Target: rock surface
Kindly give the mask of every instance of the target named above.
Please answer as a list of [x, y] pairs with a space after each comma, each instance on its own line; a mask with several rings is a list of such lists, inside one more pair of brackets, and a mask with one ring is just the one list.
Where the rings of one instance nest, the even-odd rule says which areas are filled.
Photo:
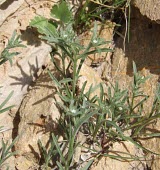
[[153, 20], [160, 24], [160, 1], [158, 0], [135, 0], [134, 2], [136, 7], [138, 7], [143, 16], [144, 15], [145, 15], [152, 20]]
[[[15, 107], [11, 110], [9, 114], [6, 113], [0, 114], [0, 126], [4, 126], [4, 128], [9, 130], [2, 133], [4, 134], [0, 133], [0, 140], [2, 139], [11, 141], [11, 137], [15, 138], [13, 130], [17, 128], [17, 117], [15, 116], [25, 94], [28, 92], [29, 88], [39, 76], [42, 70], [42, 67], [45, 67], [50, 59], [48, 56], [51, 50], [50, 46], [44, 43], [39, 41], [37, 33], [28, 27], [30, 20], [37, 15], [49, 16], [51, 6], [57, 1], [45, 1], [33, 0], [35, 1], [29, 0], [7, 0], [0, 4], [0, 52], [7, 46], [8, 41], [11, 37], [14, 30], [21, 36], [22, 43], [27, 46], [24, 48], [20, 48], [14, 49], [22, 54], [14, 57], [13, 62], [13, 67], [10, 66], [9, 62], [7, 62], [3, 65], [0, 66], [0, 86], [4, 86], [0, 90], [2, 94], [0, 100], [1, 104], [6, 98], [11, 91], [14, 90], [14, 93], [12, 97], [9, 101], [6, 106], [15, 105]], [[10, 163], [10, 168], [14, 169], [13, 159]], [[12, 159], [15, 157], [10, 157]]]
[[3, 85], [2, 92], [3, 90], [3, 95], [0, 100], [1, 103], [6, 97], [8, 93], [7, 92], [14, 90], [15, 92], [8, 104], [10, 105], [15, 104], [17, 105], [17, 109], [21, 102], [24, 94], [26, 93], [29, 86], [37, 77], [37, 73], [43, 65], [44, 65], [48, 62], [49, 58], [47, 57], [51, 50], [50, 46], [44, 43], [39, 41], [36, 34], [32, 29], [28, 28], [29, 23], [31, 19], [32, 19], [37, 15], [49, 16], [50, 10], [54, 2], [37, 1], [33, 2], [34, 1], [27, 1], [21, 0], [19, 1], [12, 1], [14, 2], [7, 1], [3, 3], [0, 7], [0, 19], [3, 20], [0, 30], [0, 52], [7, 44], [7, 42], [15, 29], [20, 35], [24, 45], [26, 45], [26, 48], [17, 49], [21, 54], [17, 56], [13, 59], [13, 64], [12, 68], [8, 62], [0, 66], [0, 72], [1, 70], [0, 76], [1, 78], [0, 83], [2, 87]]
[[[124, 49], [123, 44], [123, 39], [119, 38], [115, 41], [116, 47], [113, 57], [112, 62], [112, 78], [119, 82], [121, 88], [125, 89], [126, 88], [128, 89], [131, 83], [133, 74], [133, 70], [132, 65], [133, 61], [136, 63], [138, 71], [145, 77], [149, 76], [150, 77], [146, 82], [142, 88], [146, 94], [150, 96], [150, 97], [147, 101], [144, 106], [144, 114], [148, 114], [151, 108], [154, 98], [155, 91], [157, 87], [159, 79], [160, 71], [160, 62], [159, 57], [160, 45], [159, 47], [160, 41], [160, 34], [159, 36], [160, 29], [160, 25], [154, 22], [152, 22], [146, 17], [142, 16], [138, 9], [132, 8], [131, 19], [130, 36], [130, 40], [128, 44], [126, 41], [125, 48], [125, 52], [122, 50]], [[160, 153], [160, 148], [159, 150], [160, 143], [159, 138], [154, 138], [150, 140], [145, 140], [141, 141], [143, 146], [153, 151], [153, 152]], [[160, 169], [160, 160], [155, 157], [151, 154], [147, 154], [147, 160], [148, 168], [155, 170]], [[160, 120], [158, 120], [156, 124], [149, 127], [155, 131], [160, 131]], [[123, 29], [123, 34], [125, 31]]]
[[[23, 101], [18, 113], [19, 119], [18, 131], [17, 132], [15, 128], [15, 134], [16, 132], [19, 136], [19, 137], [18, 141], [15, 146], [16, 150], [18, 151], [19, 159], [16, 159], [16, 169], [20, 170], [24, 163], [27, 167], [31, 168], [33, 165], [38, 164], [40, 157], [40, 152], [38, 144], [38, 140], [40, 140], [45, 147], [50, 139], [50, 134], [51, 130], [52, 132], [56, 130], [56, 120], [59, 116], [59, 111], [57, 107], [56, 106], [56, 101], [60, 101], [60, 100], [56, 94], [55, 96], [55, 88], [54, 84], [48, 74], [47, 70], [45, 70], [41, 75], [34, 86], [26, 96]], [[53, 67], [50, 66], [47, 68], [53, 71]], [[56, 72], [54, 71], [54, 75], [56, 75]], [[28, 163], [25, 163], [26, 159]]]
[[[108, 52], [103, 52], [95, 54], [88, 55], [85, 62], [86, 65], [92, 67], [98, 74], [101, 77], [108, 80], [110, 78], [111, 66], [111, 59], [112, 53], [114, 48], [113, 35], [115, 25], [116, 24], [109, 21], [105, 21], [107, 22], [104, 24], [99, 23], [101, 22], [97, 22], [97, 36], [98, 36], [102, 39], [106, 41], [107, 43], [103, 45], [100, 46], [103, 48], [107, 48], [112, 51]], [[84, 46], [87, 46], [89, 43], [93, 35], [93, 29], [90, 30], [85, 32], [80, 36], [81, 42]]]
[[0, 17], [1, 15], [0, 20], [0, 25], [4, 24], [3, 23], [7, 18], [18, 10], [18, 8], [20, 8], [22, 4], [23, 4], [25, 0], [12, 1], [8, 1], [8, 0], [4, 2], [0, 5]]
[[[109, 158], [110, 157], [102, 157], [99, 161], [94, 163], [91, 167], [91, 170], [125, 170], [131, 170], [135, 169], [137, 170], [141, 170], [146, 168], [145, 162], [135, 161], [124, 161], [126, 160], [121, 161]], [[113, 146], [111, 150], [112, 152], [107, 154], [116, 156], [120, 155], [126, 157], [124, 156], [128, 156], [124, 153], [130, 154], [134, 156], [138, 156], [141, 157], [143, 156], [143, 152], [139, 149], [135, 147], [136, 146], [129, 142], [124, 142], [122, 143], [117, 143], [113, 144]], [[116, 155], [115, 153], [116, 151]]]
[[84, 64], [83, 63], [82, 68], [80, 72], [81, 77], [79, 79], [79, 86], [80, 90], [82, 88], [84, 83], [85, 83], [86, 80], [87, 82], [87, 84], [84, 92], [87, 93], [91, 86], [91, 84], [93, 88], [96, 88], [95, 91], [94, 90], [92, 94], [91, 92], [91, 98], [95, 96], [95, 95], [99, 96], [100, 95], [100, 91], [99, 87], [100, 83], [104, 83], [103, 82], [98, 73], [94, 70], [88, 66]]
[[[0, 100], [0, 104], [13, 89], [15, 92], [8, 105], [16, 104], [16, 107], [8, 114], [0, 114], [0, 126], [4, 126], [10, 130], [0, 135], [0, 138], [9, 139], [14, 138], [19, 134], [19, 139], [15, 147], [19, 152], [15, 160], [13, 156], [9, 161], [10, 169], [15, 170], [15, 166], [19, 170], [39, 169], [40, 152], [37, 143], [39, 138], [44, 145], [48, 142], [50, 138], [49, 131], [53, 131], [57, 128], [55, 120], [60, 115], [55, 103], [59, 99], [55, 94], [55, 87], [46, 71], [40, 68], [47, 66], [49, 58], [48, 55], [50, 52], [51, 48], [43, 42], [40, 42], [35, 31], [28, 27], [30, 20], [37, 15], [41, 15], [49, 17], [50, 9], [56, 1], [22, 0], [14, 1], [4, 0], [4, 2], [0, 1], [0, 52], [5, 47], [14, 30], [21, 34], [21, 38], [27, 47], [23, 49], [16, 49], [22, 53], [13, 59], [13, 68], [7, 63], [0, 67], [0, 83], [3, 87], [1, 90], [3, 93]], [[124, 53], [123, 48], [123, 39], [120, 38], [116, 39], [116, 48], [111, 61], [111, 53], [98, 55], [90, 57], [82, 68], [81, 73], [82, 76], [79, 81], [80, 89], [86, 79], [88, 82], [86, 91], [92, 83], [94, 87], [103, 81], [101, 79], [113, 81], [118, 80], [121, 88], [128, 88], [132, 78], [132, 60], [136, 63], [139, 71], [145, 76], [151, 76], [151, 79], [146, 82], [144, 89], [151, 97], [144, 107], [146, 112], [150, 110], [153, 99], [154, 93], [160, 73], [160, 62], [159, 57], [160, 45], [160, 25], [156, 24], [160, 22], [160, 4], [159, 0], [134, 0], [135, 6], [140, 9], [132, 8], [130, 35], [130, 42], [126, 44]], [[133, 169], [141, 170], [146, 168], [146, 164], [142, 162], [139, 166], [137, 162], [121, 162], [107, 158], [102, 158], [99, 162], [91, 167], [92, 170], [102, 169], [115, 170], [129, 170]], [[160, 153], [160, 142], [158, 137], [147, 141], [141, 141], [144, 146], [156, 152]], [[147, 166], [153, 170], [160, 170], [160, 163], [159, 159], [151, 154], [147, 154]], [[113, 41], [113, 35], [114, 23], [102, 29], [101, 37], [108, 41]], [[127, 151], [135, 155], [139, 154], [143, 156], [143, 153], [130, 143], [125, 143], [128, 149]], [[118, 143], [114, 145], [113, 150], [126, 151], [124, 145]], [[160, 121], [157, 121], [153, 128], [160, 131]], [[84, 44], [88, 42], [87, 36], [91, 38], [91, 33], [83, 35], [85, 38]], [[77, 155], [75, 162], [78, 162], [81, 151], [77, 151]], [[82, 3], [79, 1], [72, 1], [76, 10], [77, 8], [77, 2]], [[109, 43], [106, 47], [113, 49], [113, 44]], [[98, 90], [92, 95], [98, 95], [100, 90]], [[97, 63], [96, 68], [90, 68]], [[50, 70], [55, 70], [50, 65]], [[30, 86], [33, 84], [32, 90]], [[19, 106], [22, 101], [21, 107]], [[28, 91], [28, 94], [24, 97]], [[157, 21], [152, 22], [151, 20]]]

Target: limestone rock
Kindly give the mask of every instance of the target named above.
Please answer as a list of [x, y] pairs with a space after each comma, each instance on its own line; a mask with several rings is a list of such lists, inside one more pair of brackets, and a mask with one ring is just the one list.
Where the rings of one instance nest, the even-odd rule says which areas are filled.
[[98, 87], [100, 83], [103, 83], [102, 79], [100, 78], [99, 74], [90, 67], [85, 64], [83, 64], [80, 72], [81, 77], [79, 79], [79, 84], [78, 84], [80, 89], [81, 89], [85, 81], [87, 81], [87, 84], [84, 92], [87, 92], [92, 84], [93, 89], [95, 87], [97, 87], [93, 93], [91, 93], [91, 97], [95, 96], [95, 95], [99, 96], [100, 94], [100, 88]]
[[7, 1], [9, 0], [6, 1], [0, 5], [0, 25], [4, 24], [3, 23], [6, 19], [6, 18], [18, 10], [18, 9], [24, 2], [24, 0], [12, 1]]
[[[56, 106], [56, 101], [60, 101], [60, 100], [56, 94], [55, 96], [55, 89], [54, 84], [49, 76], [47, 71], [44, 71], [40, 77], [37, 81], [35, 85], [24, 99], [20, 108], [19, 113], [19, 117], [20, 121], [18, 131], [19, 138], [17, 143], [16, 144], [16, 150], [18, 150], [18, 153], [20, 157], [28, 157], [28, 154], [33, 157], [38, 161], [40, 157], [40, 153], [38, 145], [38, 139], [42, 142], [44, 146], [46, 145], [50, 138], [50, 132], [55, 130], [56, 124], [56, 120], [59, 116], [59, 111]], [[56, 74], [55, 71], [54, 74]]]
[[14, 90], [14, 93], [10, 101], [9, 102], [10, 105], [15, 104], [15, 105], [19, 105], [22, 99], [24, 94], [27, 92], [28, 88], [34, 80], [36, 80], [38, 76], [38, 72], [41, 68], [43, 64], [45, 65], [47, 60], [49, 60], [49, 58], [48, 54], [50, 50], [50, 47], [47, 45], [43, 43], [41, 44], [44, 46], [37, 47], [33, 47], [31, 46], [24, 50], [22, 54], [20, 54], [24, 57], [18, 61], [11, 67], [8, 62], [4, 65], [0, 66], [0, 69], [3, 71], [0, 73], [0, 77], [2, 77], [0, 81], [0, 83], [3, 87], [1, 89], [3, 93], [2, 98], [1, 96], [0, 102], [4, 100], [8, 94], [7, 91], [9, 92], [13, 90]]
[[[31, 84], [35, 81], [42, 70], [41, 68], [47, 64], [49, 60], [48, 54], [49, 54], [51, 50], [50, 46], [43, 42], [41, 43], [34, 31], [30, 29], [28, 29], [29, 21], [37, 15], [36, 10], [40, 16], [41, 15], [48, 16], [50, 12], [49, 9], [53, 6], [53, 2], [48, 3], [43, 1], [26, 1], [22, 0], [14, 1], [7, 1], [0, 5], [0, 11], [0, 52], [7, 46], [8, 41], [11, 37], [14, 30], [16, 30], [21, 36], [22, 43], [27, 46], [24, 48], [18, 48], [14, 50], [20, 52], [20, 55], [13, 57], [13, 64], [12, 68], [8, 62], [0, 66], [0, 86], [3, 86], [0, 90], [2, 94], [0, 100], [1, 104], [6, 98], [11, 91], [14, 90], [14, 93], [12, 97], [9, 101], [6, 106], [15, 105], [15, 107], [9, 112], [10, 116], [6, 113], [0, 115], [0, 125], [10, 130], [4, 133], [3, 138], [6, 139], [10, 139], [12, 134], [12, 128], [14, 128], [13, 121], [15, 115], [24, 96], [27, 92]], [[39, 10], [42, 6], [44, 10]]]
[[19, 170], [23, 170], [21, 169], [26, 170], [38, 169], [39, 165], [38, 167], [38, 163], [37, 165], [34, 161], [33, 162], [31, 158], [30, 161], [28, 157], [28, 159], [24, 157], [17, 157], [16, 160], [16, 168]]
[[[114, 48], [113, 39], [113, 33], [115, 24], [109, 21], [105, 21], [107, 22], [104, 24], [99, 23], [101, 22], [97, 22], [97, 36], [98, 36], [104, 40], [108, 42], [104, 45], [100, 46], [103, 48], [113, 49]], [[101, 64], [101, 63], [106, 61], [110, 61], [110, 59], [112, 52], [103, 52], [99, 54], [92, 54], [88, 56], [85, 62], [88, 66], [92, 66], [93, 64], [93, 67], [97, 65], [97, 66]], [[84, 32], [81, 36], [80, 34], [81, 43], [85, 46], [87, 46], [89, 43], [93, 35], [93, 27], [91, 30]]]
[[[125, 52], [122, 50], [124, 49], [123, 44], [123, 39], [119, 38], [117, 40], [115, 43], [116, 48], [113, 56], [112, 65], [112, 78], [118, 81], [120, 85], [123, 89], [128, 89], [130, 84], [133, 79], [133, 70], [132, 65], [134, 60], [137, 66], [137, 70], [145, 77], [149, 76], [150, 77], [143, 86], [144, 93], [150, 96], [150, 97], [145, 103], [143, 107], [144, 114], [148, 115], [152, 107], [155, 91], [158, 84], [160, 72], [160, 64], [159, 55], [160, 45], [159, 47], [160, 42], [160, 38], [159, 34], [160, 30], [160, 25], [154, 22], [152, 22], [146, 17], [141, 15], [137, 8], [133, 8], [131, 15], [131, 21], [132, 23], [130, 29], [130, 42], [125, 44]], [[159, 138], [155, 138], [148, 140], [142, 140], [141, 142], [143, 146], [156, 153], [160, 153], [160, 147], [159, 149], [160, 143]], [[150, 153], [146, 157], [148, 168], [155, 170], [160, 169], [160, 163], [156, 156]], [[158, 119], [156, 123], [148, 127], [154, 132], [159, 131], [160, 129], [160, 120]], [[126, 32], [124, 28], [123, 33]], [[149, 5], [147, 2], [145, 5]]]
[[139, 8], [139, 9], [143, 16], [144, 15], [145, 15], [152, 20], [153, 20], [160, 24], [160, 1], [158, 0], [135, 0], [134, 2], [135, 6]]
[[[42, 42], [42, 44], [38, 38], [38, 35], [32, 29], [28, 27], [30, 20], [36, 16], [37, 14], [45, 16], [49, 16], [50, 9], [55, 2], [50, 1], [28, 0], [7, 0], [4, 2], [0, 1], [0, 54], [4, 48], [7, 44], [12, 35], [13, 31], [16, 30], [21, 37], [22, 42], [27, 48], [18, 48], [14, 50], [17, 51], [21, 53], [21, 54], [13, 58], [13, 67], [10, 66], [9, 62], [7, 62], [3, 65], [0, 66], [0, 86], [4, 86], [0, 90], [1, 95], [0, 102], [1, 103], [3, 102], [11, 91], [14, 90], [14, 93], [12, 97], [9, 101], [6, 106], [15, 105], [15, 106], [8, 114], [6, 113], [0, 114], [0, 126], [4, 126], [7, 131], [0, 133], [0, 139], [9, 140], [15, 137], [15, 132], [17, 128], [19, 122], [18, 117], [16, 114], [22, 100], [29, 89], [29, 88], [34, 82], [42, 71], [42, 67], [46, 66], [49, 60], [48, 56], [51, 50], [50, 46]], [[14, 166], [12, 159], [14, 158], [12, 156], [10, 164], [12, 170]]]
[[[1, 90], [3, 91], [3, 95], [0, 100], [1, 103], [6, 97], [10, 91], [15, 90], [14, 94], [8, 104], [9, 105], [17, 104], [17, 109], [22, 100], [24, 94], [27, 92], [28, 88], [37, 77], [38, 70], [39, 72], [42, 66], [47, 64], [49, 60], [48, 55], [51, 50], [50, 46], [42, 42], [38, 39], [38, 35], [30, 28], [28, 28], [29, 23], [31, 19], [32, 19], [37, 15], [42, 15], [48, 17], [50, 14], [50, 9], [54, 3], [53, 2], [39, 1], [26, 1], [22, 0], [18, 1], [14, 1], [12, 2], [7, 0], [7, 1], [3, 3], [0, 7], [0, 19], [6, 18], [0, 28], [0, 52], [7, 45], [8, 39], [10, 39], [13, 32], [15, 29], [21, 36], [22, 44], [26, 45], [26, 48], [20, 48], [14, 49], [22, 54], [14, 57], [13, 62], [13, 67], [10, 66], [9, 62], [5, 63], [5, 64], [0, 66], [0, 83], [3, 87]], [[6, 12], [9, 14], [5, 15], [5, 13]]]
[[4, 3], [6, 0], [0, 0], [0, 5]]
[[[102, 157], [99, 161], [94, 163], [91, 167], [91, 170], [124, 170], [134, 170], [132, 169], [140, 170], [145, 168], [145, 162], [133, 161], [117, 161], [119, 160], [112, 159], [108, 157]], [[143, 152], [139, 149], [135, 147], [135, 145], [129, 142], [125, 142], [121, 143], [115, 143], [111, 149], [112, 152], [108, 154], [119, 156], [118, 155], [124, 156], [124, 157], [128, 155], [122, 154], [123, 152], [135, 156], [143, 156]]]

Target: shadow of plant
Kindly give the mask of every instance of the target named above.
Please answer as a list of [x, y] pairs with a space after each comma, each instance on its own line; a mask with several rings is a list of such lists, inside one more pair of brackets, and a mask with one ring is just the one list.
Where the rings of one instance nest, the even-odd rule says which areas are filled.
[[21, 89], [23, 90], [24, 87], [27, 86], [31, 85], [33, 83], [33, 79], [37, 79], [38, 77], [37, 73], [39, 69], [38, 63], [38, 59], [36, 57], [36, 67], [34, 64], [30, 64], [30, 62], [28, 62], [29, 68], [30, 68], [29, 70], [29, 74], [28, 74], [23, 70], [22, 66], [18, 63], [17, 62], [17, 67], [20, 69], [21, 73], [22, 76], [20, 78], [15, 76], [10, 76], [10, 78], [14, 79], [16, 82], [9, 84], [12, 86], [18, 85], [22, 85]]
[[20, 30], [21, 32], [21, 40], [23, 41], [27, 41], [27, 45], [29, 45], [37, 47], [41, 45], [41, 42], [39, 38], [38, 37], [39, 34], [38, 33], [36, 30], [36, 29], [28, 27], [27, 26], [26, 30]]

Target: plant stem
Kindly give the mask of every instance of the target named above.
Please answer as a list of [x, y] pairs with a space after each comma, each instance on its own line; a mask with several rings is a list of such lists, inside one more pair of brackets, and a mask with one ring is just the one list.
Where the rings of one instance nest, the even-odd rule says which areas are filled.
[[73, 99], [76, 95], [76, 90], [77, 76], [78, 78], [77, 71], [77, 59], [74, 59], [73, 64], [73, 78], [72, 89]]

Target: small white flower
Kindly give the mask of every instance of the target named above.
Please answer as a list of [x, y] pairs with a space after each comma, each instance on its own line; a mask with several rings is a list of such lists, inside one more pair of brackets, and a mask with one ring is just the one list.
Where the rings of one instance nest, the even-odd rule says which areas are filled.
[[73, 109], [70, 111], [74, 114], [77, 112], [75, 111], [77, 110]]
[[87, 97], [84, 97], [84, 100], [87, 101]]
[[144, 79], [144, 77], [143, 75], [141, 79]]
[[93, 42], [95, 45], [98, 41], [94, 39]]
[[68, 37], [66, 36], [68, 35], [64, 34], [64, 38]]
[[112, 127], [112, 130], [116, 132], [118, 130], [114, 127]]
[[85, 107], [83, 104], [82, 108], [84, 109]]
[[112, 121], [112, 118], [108, 118], [109, 121]]
[[120, 112], [122, 110], [124, 109], [121, 107], [119, 107]]

